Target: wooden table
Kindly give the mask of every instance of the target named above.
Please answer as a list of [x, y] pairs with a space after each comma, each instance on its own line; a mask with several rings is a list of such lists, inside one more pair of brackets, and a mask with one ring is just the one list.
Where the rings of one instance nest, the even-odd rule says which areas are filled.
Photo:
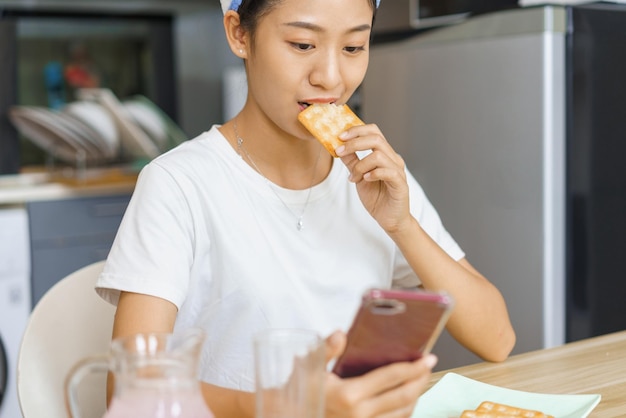
[[447, 372], [454, 372], [472, 379], [507, 388], [533, 392], [559, 394], [601, 394], [602, 399], [589, 416], [591, 418], [613, 418], [626, 416], [626, 331], [615, 333], [570, 343], [558, 347], [525, 353], [513, 356], [501, 363], [481, 363], [433, 373], [430, 384], [434, 384]]

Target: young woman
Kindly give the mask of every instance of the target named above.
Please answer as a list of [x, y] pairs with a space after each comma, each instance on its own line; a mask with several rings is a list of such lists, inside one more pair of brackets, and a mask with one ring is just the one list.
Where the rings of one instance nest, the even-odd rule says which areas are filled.
[[[445, 228], [421, 189], [375, 124], [355, 127], [345, 132], [336, 160], [297, 122], [297, 114], [310, 103], [346, 103], [364, 78], [368, 63], [369, 43], [377, 0], [224, 0], [224, 26], [230, 49], [245, 62], [248, 79], [248, 98], [242, 111], [233, 119], [153, 160], [142, 172], [97, 288], [102, 296], [117, 305], [113, 338], [140, 332], [168, 332], [189, 327], [202, 327], [209, 337], [200, 363], [205, 399], [217, 417], [253, 417], [254, 391], [252, 340], [255, 333], [266, 328], [294, 327], [315, 329], [327, 339], [329, 361], [343, 350], [345, 335], [364, 291], [373, 287], [416, 287], [448, 291], [457, 302], [446, 329], [464, 346], [486, 360], [499, 361], [507, 357], [516, 340], [502, 296], [469, 262]], [[341, 379], [329, 372], [327, 379], [327, 417], [409, 417], [437, 359], [430, 356], [419, 361], [385, 366], [358, 378]]]

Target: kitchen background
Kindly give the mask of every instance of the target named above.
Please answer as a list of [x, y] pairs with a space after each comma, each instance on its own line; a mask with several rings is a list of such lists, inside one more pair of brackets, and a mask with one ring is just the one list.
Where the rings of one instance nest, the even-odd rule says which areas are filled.
[[[466, 251], [469, 259], [503, 290], [518, 334], [517, 353], [626, 328], [623, 302], [626, 291], [619, 263], [626, 248], [624, 146], [626, 95], [626, 60], [620, 52], [626, 43], [626, 6], [613, 3], [518, 8], [515, 0], [384, 0], [378, 15], [369, 75], [351, 104], [366, 120], [378, 123], [424, 187], [451, 233]], [[241, 64], [226, 48], [218, 0], [64, 0], [0, 1], [0, 175], [0, 230], [0, 418], [16, 417], [18, 408], [12, 381], [20, 336], [32, 306], [58, 279], [84, 265], [105, 258], [133, 187], [133, 172], [101, 179], [50, 184], [46, 173], [64, 166], [19, 133], [6, 115], [14, 105], [55, 107], [77, 99], [68, 85], [58, 97], [53, 86], [72, 55], [88, 62], [88, 73], [124, 101], [138, 94], [149, 98], [189, 139], [236, 113], [244, 97], [245, 87]], [[440, 356], [439, 369], [479, 361], [444, 334], [434, 351]], [[87, 161], [87, 167], [110, 167], [142, 160], [129, 151], [106, 161]], [[46, 167], [43, 174], [28, 167]]]
[[[0, 1], [0, 175], [0, 222], [0, 418], [16, 418], [20, 415], [15, 382], [19, 343], [31, 309], [49, 288], [61, 278], [83, 266], [106, 257], [134, 185], [134, 171], [116, 170], [121, 157], [125, 167], [135, 159], [133, 154], [103, 161], [87, 161], [88, 177], [55, 175], [52, 183], [49, 173], [64, 172], [74, 164], [49, 157], [39, 145], [21, 135], [8, 117], [13, 106], [60, 107], [77, 99], [63, 73], [70, 62], [70, 54], [89, 71], [76, 72], [73, 79], [85, 86], [103, 86], [111, 88], [120, 101], [141, 93], [156, 105], [183, 130], [186, 139], [196, 135], [222, 119], [222, 79], [225, 69], [239, 64], [225, 47], [219, 1], [63, 1], [44, 0], [40, 1]], [[67, 82], [63, 89], [57, 89], [59, 81]]]

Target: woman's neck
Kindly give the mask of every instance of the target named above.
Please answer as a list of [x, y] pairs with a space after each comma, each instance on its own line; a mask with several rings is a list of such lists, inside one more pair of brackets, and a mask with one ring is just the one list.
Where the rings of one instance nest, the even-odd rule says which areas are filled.
[[269, 128], [264, 124], [239, 116], [221, 126], [220, 130], [243, 160], [261, 175], [276, 184], [287, 189], [302, 190], [307, 189], [323, 181], [328, 175], [332, 166], [333, 160], [320, 143], [312, 139], [308, 140], [294, 137], [281, 130]]

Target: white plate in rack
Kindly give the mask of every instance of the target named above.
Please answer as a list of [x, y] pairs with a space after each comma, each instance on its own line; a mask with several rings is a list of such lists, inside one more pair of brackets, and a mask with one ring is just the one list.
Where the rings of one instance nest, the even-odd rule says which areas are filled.
[[134, 121], [132, 117], [126, 110], [110, 89], [93, 89], [80, 89], [77, 93], [81, 100], [93, 100], [105, 107], [110, 113], [115, 121], [119, 131], [122, 149], [127, 155], [136, 158], [146, 158], [151, 159], [160, 154], [159, 148], [141, 128]]
[[68, 104], [61, 110], [63, 114], [78, 121], [86, 135], [93, 141], [95, 141], [104, 154], [112, 158], [117, 156], [120, 148], [120, 142], [119, 133], [115, 122], [107, 109], [95, 102], [91, 101], [76, 101]]
[[41, 111], [33, 107], [19, 106], [14, 106], [9, 111], [9, 118], [19, 132], [38, 146], [51, 155], [65, 162], [73, 164], [82, 158], [87, 159], [90, 157], [89, 151], [71, 134], [67, 135], [61, 134], [58, 128], [54, 127], [55, 123], [45, 111]]
[[190, 138], [187, 135], [174, 120], [169, 117], [162, 109], [149, 99], [142, 95], [136, 95], [124, 102], [132, 102], [136, 104], [140, 104], [161, 120], [164, 126], [167, 140], [163, 150], [168, 150], [175, 147]]

